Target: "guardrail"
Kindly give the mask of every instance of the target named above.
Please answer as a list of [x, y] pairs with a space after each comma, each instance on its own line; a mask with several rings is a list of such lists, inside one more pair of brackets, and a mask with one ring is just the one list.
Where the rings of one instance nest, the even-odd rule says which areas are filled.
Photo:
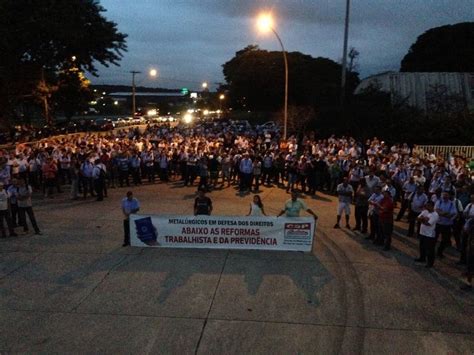
[[430, 145], [419, 145], [418, 147], [426, 153], [433, 153], [436, 155], [441, 155], [445, 158], [447, 158], [449, 154], [455, 155], [462, 156], [466, 158], [474, 159], [474, 146], [452, 146]]

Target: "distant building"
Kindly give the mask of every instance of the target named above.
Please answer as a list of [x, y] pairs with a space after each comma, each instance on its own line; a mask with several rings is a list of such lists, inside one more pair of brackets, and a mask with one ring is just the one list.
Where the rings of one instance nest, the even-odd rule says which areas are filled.
[[448, 112], [460, 110], [466, 107], [471, 111], [474, 111], [474, 73], [438, 72], [387, 72], [371, 76], [362, 80], [355, 90], [356, 95], [370, 88], [376, 88], [382, 91], [390, 94], [392, 104], [399, 103], [405, 103], [410, 106], [415, 107], [425, 112]]

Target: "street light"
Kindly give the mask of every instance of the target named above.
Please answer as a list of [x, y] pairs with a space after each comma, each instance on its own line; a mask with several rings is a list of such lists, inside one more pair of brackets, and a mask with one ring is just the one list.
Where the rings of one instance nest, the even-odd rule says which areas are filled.
[[274, 28], [274, 22], [271, 14], [265, 13], [267, 14], [262, 14], [258, 17], [257, 21], [257, 25], [260, 31], [263, 33], [273, 32], [281, 46], [283, 54], [285, 69], [285, 85], [284, 108], [284, 126], [283, 139], [286, 140], [287, 136], [287, 129], [288, 107], [288, 65], [286, 51], [280, 37]]
[[346, 10], [345, 21], [344, 34], [343, 51], [342, 64], [341, 83], [341, 87], [340, 100], [341, 106], [344, 110], [345, 99], [346, 83], [347, 50], [348, 44], [349, 26], [350, 10], [350, 0], [346, 0]]
[[208, 83], [207, 82], [203, 82], [202, 85], [202, 87], [204, 90], [208, 88]]
[[[135, 116], [136, 108], [136, 101], [135, 97], [136, 95], [135, 76], [137, 74], [141, 74], [141, 72], [139, 71], [133, 71], [133, 70], [129, 72], [132, 74], [132, 118], [136, 117]], [[157, 71], [156, 69], [152, 69], [149, 71], [149, 75], [153, 77], [156, 77], [157, 75]]]
[[219, 97], [219, 104], [220, 102], [219, 108], [220, 106], [219, 111], [220, 111], [219, 114], [219, 118], [220, 116], [221, 111], [222, 113], [222, 103], [225, 98], [225, 95], [224, 94], [220, 94]]
[[136, 89], [135, 84], [135, 75], [142, 73], [139, 71], [133, 71], [133, 70], [129, 72], [132, 74], [132, 118], [136, 117], [135, 116], [136, 109], [135, 92]]

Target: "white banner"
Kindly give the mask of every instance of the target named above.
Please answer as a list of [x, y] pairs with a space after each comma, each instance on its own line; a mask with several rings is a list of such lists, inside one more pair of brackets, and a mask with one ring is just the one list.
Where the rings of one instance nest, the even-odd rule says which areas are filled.
[[282, 217], [257, 217], [235, 216], [196, 216], [130, 215], [130, 231], [131, 245], [141, 247], [196, 248], [243, 249], [302, 251], [308, 252], [312, 250], [312, 246], [315, 227], [315, 220], [311, 217], [300, 217], [296, 218]]

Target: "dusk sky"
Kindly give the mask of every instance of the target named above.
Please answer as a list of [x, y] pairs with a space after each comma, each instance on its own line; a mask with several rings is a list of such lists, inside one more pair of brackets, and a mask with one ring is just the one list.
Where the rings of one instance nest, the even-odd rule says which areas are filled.
[[[98, 66], [100, 78], [91, 78], [93, 84], [131, 84], [130, 69], [144, 72], [136, 77], [138, 86], [198, 89], [205, 80], [215, 89], [214, 83], [223, 82], [222, 65], [233, 57], [237, 51], [251, 44], [258, 44], [261, 49], [281, 50], [274, 34], [261, 35], [256, 28], [256, 17], [261, 10], [271, 10], [275, 19], [275, 27], [288, 51], [298, 51], [316, 57], [326, 57], [336, 61], [341, 60], [345, 6], [345, 0], [190, 0], [100, 0], [101, 5], [107, 9], [104, 16], [118, 24], [119, 31], [128, 34], [127, 43], [128, 49], [118, 67], [114, 66], [107, 68]], [[474, 20], [474, 0], [352, 0], [349, 47], [354, 47], [360, 52], [359, 69], [362, 78], [369, 75], [389, 70], [398, 70], [401, 60], [418, 36], [432, 27]], [[160, 75], [155, 79], [149, 79], [147, 74], [150, 68], [156, 68]]]

